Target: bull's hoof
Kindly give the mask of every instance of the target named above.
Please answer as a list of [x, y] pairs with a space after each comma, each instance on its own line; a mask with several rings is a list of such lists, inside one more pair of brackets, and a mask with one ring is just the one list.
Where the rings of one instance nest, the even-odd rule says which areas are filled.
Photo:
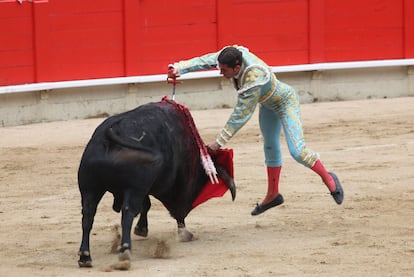
[[79, 267], [92, 267], [92, 260], [89, 252], [87, 251], [82, 251], [84, 252], [79, 252], [80, 259], [79, 257], [78, 263]]
[[130, 261], [132, 256], [131, 253], [132, 252], [128, 249], [126, 250], [125, 251], [118, 254], [118, 260], [121, 261]]
[[122, 245], [119, 251], [120, 251], [118, 255], [118, 260], [121, 261], [127, 261], [131, 260], [131, 256], [132, 257], [129, 245], [125, 243], [125, 244]]
[[134, 234], [142, 237], [147, 237], [148, 235], [148, 228], [145, 227], [141, 228], [137, 226], [134, 229]]
[[178, 228], [178, 240], [181, 242], [188, 242], [193, 240], [194, 238], [193, 234], [190, 232], [185, 228]]

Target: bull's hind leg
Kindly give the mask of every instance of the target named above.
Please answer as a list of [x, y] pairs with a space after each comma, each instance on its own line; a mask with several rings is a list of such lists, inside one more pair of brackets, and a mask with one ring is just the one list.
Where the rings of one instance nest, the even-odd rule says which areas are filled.
[[92, 261], [90, 253], [90, 232], [91, 232], [98, 204], [104, 195], [105, 191], [96, 192], [92, 193], [91, 191], [81, 191], [82, 201], [82, 241], [80, 247], [79, 253], [80, 259], [79, 257], [78, 263], [80, 267], [92, 267]]
[[149, 196], [147, 195], [144, 199], [138, 222], [134, 229], [134, 234], [139, 236], [146, 237], [148, 236], [148, 217], [147, 219], [148, 212], [151, 206], [151, 202]]
[[135, 214], [131, 213], [128, 209], [128, 207], [122, 209], [122, 220], [121, 218], [122, 233], [121, 244], [118, 257], [120, 261], [129, 260], [131, 260], [131, 236], [130, 234], [133, 221]]
[[131, 230], [134, 218], [140, 211], [142, 207], [143, 203], [143, 199], [145, 196], [140, 197], [140, 195], [145, 195], [139, 191], [126, 191], [124, 194], [124, 203], [122, 209], [122, 220], [121, 218], [122, 234], [121, 243], [118, 257], [120, 261], [131, 260]]

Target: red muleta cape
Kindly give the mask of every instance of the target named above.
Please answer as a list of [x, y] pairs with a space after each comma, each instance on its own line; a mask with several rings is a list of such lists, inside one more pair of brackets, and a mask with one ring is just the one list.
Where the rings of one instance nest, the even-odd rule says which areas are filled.
[[[228, 188], [223, 179], [218, 176], [219, 184], [214, 184], [209, 180], [201, 192], [192, 204], [192, 209], [212, 198], [217, 197], [222, 197], [228, 189]], [[215, 154], [210, 154], [216, 166], [218, 165], [224, 167], [232, 178], [234, 178], [233, 154], [233, 149], [218, 149]]]

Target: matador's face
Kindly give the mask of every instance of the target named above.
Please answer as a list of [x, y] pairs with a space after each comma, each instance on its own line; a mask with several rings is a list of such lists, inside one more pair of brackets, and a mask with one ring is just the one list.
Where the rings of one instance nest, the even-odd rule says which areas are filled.
[[229, 78], [233, 78], [239, 74], [241, 66], [239, 65], [237, 65], [233, 68], [228, 66], [228, 65], [221, 63], [219, 63], [219, 65], [220, 73], [225, 77], [231, 79]]

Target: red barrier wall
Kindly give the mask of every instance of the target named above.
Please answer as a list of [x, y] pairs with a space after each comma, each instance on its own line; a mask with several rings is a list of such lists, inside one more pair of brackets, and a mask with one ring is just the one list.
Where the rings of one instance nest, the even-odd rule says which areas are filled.
[[228, 44], [245, 45], [271, 65], [280, 65], [343, 61], [414, 58], [414, 0], [350, 0], [346, 1], [328, 0], [295, 0], [261, 1], [232, 0], [227, 1], [213, 0], [194, 1], [188, 0], [165, 1], [133, 0], [111, 0], [105, 1], [87, 0], [41, 0], [25, 1], [21, 4], [11, 1], [0, 1], [0, 85], [8, 85], [39, 82], [155, 74], [164, 73], [168, 63], [217, 50]]
[[32, 5], [19, 6], [16, 2], [9, 1], [11, 2], [0, 2], [0, 85], [4, 85], [24, 83], [30, 83], [35, 81], [34, 66], [34, 53], [33, 42], [34, 38], [33, 29], [33, 22]]

